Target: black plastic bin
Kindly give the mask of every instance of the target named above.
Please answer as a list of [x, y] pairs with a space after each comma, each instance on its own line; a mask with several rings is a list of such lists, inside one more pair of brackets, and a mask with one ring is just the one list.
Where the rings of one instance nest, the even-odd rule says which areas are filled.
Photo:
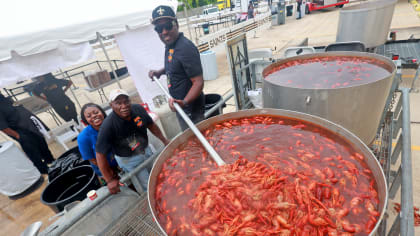
[[46, 187], [42, 193], [41, 198], [42, 203], [49, 206], [56, 213], [60, 212], [64, 210], [64, 206], [72, 202], [77, 201], [81, 201], [85, 199], [87, 194], [90, 190], [95, 190], [101, 187], [100, 183], [93, 169], [89, 166], [85, 165], [86, 166], [80, 166], [70, 170], [62, 174], [49, 183]]
[[203, 31], [203, 33], [206, 35], [210, 33], [210, 29], [209, 28], [210, 24], [209, 23], [205, 23], [202, 25]]
[[292, 16], [293, 14], [293, 5], [290, 5], [286, 6], [286, 16]]
[[78, 146], [76, 146], [66, 151], [57, 158], [57, 159], [61, 159], [66, 157], [73, 153], [81, 157], [80, 151]]
[[[216, 105], [217, 103], [223, 99], [221, 95], [217, 94], [206, 94], [205, 97], [205, 112], [206, 112]], [[221, 108], [214, 111], [208, 118], [221, 114], [223, 112], [219, 112], [226, 106], [225, 102], [221, 107]]]
[[81, 156], [78, 146], [75, 147], [67, 151], [55, 160], [49, 168], [48, 172], [48, 176], [49, 182], [53, 181], [55, 178], [67, 171], [76, 167], [86, 165], [90, 165], [89, 161], [83, 159]]

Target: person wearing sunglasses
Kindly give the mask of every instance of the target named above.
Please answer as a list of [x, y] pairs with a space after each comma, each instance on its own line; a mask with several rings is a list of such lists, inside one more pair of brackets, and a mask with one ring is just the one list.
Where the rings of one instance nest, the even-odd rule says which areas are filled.
[[[165, 50], [164, 67], [159, 70], [149, 70], [149, 78], [155, 77], [160, 78], [161, 75], [166, 74], [168, 83], [169, 94], [174, 98], [169, 100], [169, 105], [172, 111], [176, 111], [173, 105], [174, 101], [179, 104], [194, 123], [196, 123], [204, 119], [205, 104], [203, 90], [204, 85], [203, 74], [199, 52], [196, 46], [179, 31], [179, 25], [174, 12], [171, 7], [162, 5], [154, 9], [152, 13], [152, 23], [156, 32], [161, 40], [165, 45]], [[188, 128], [181, 116], [177, 113], [177, 117], [183, 131]]]

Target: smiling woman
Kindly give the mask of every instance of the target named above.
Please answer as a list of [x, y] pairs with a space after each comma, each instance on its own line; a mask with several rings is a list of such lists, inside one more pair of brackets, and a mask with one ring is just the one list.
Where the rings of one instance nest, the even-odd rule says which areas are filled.
[[[97, 164], [95, 150], [96, 143], [99, 129], [103, 122], [106, 116], [105, 112], [99, 105], [92, 103], [87, 103], [82, 107], [81, 112], [81, 118], [83, 123], [88, 126], [79, 134], [77, 141], [78, 143], [79, 149], [83, 159], [89, 161], [96, 174], [101, 177], [103, 176], [99, 169]], [[117, 164], [116, 160], [113, 158], [112, 153], [108, 153], [107, 159], [111, 167], [116, 170]]]

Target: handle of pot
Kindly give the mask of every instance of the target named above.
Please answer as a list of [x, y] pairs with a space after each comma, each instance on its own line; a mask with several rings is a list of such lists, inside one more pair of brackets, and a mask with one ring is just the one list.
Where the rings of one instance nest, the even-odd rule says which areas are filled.
[[[223, 160], [205, 138], [190, 119], [179, 105], [175, 101], [173, 104], [176, 110], [199, 140], [210, 155], [217, 164], [219, 166], [225, 165], [226, 164]], [[168, 98], [172, 98], [171, 97], [168, 91], [162, 85], [159, 80], [155, 77], [153, 77], [153, 79]]]

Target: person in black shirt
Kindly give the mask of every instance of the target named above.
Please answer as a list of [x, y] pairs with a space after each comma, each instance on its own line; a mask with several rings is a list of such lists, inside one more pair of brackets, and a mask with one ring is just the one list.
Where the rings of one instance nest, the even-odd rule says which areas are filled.
[[12, 101], [5, 97], [0, 92], [0, 130], [18, 142], [19, 142], [23, 150], [39, 171], [43, 174], [48, 174], [48, 164], [52, 163], [54, 159], [43, 136], [37, 127], [37, 126], [41, 125], [45, 126], [37, 117], [28, 110], [22, 106], [14, 106]]
[[[165, 61], [164, 68], [157, 70], [153, 70], [149, 71], [149, 77], [153, 79], [154, 76], [158, 78], [165, 73], [167, 75], [169, 92], [173, 99], [170, 99], [169, 104], [172, 111], [176, 111], [173, 105], [173, 101], [179, 104], [194, 123], [196, 123], [204, 119], [205, 104], [203, 90], [204, 85], [203, 74], [199, 52], [196, 46], [181, 33], [179, 31], [179, 25], [174, 12], [170, 6], [159, 6], [153, 10], [152, 15], [153, 20], [152, 22], [155, 26], [155, 30], [158, 34], [161, 40], [165, 45]], [[184, 131], [188, 126], [177, 112], [177, 117], [181, 127]]]
[[[119, 192], [119, 180], [110, 167], [105, 155], [111, 151], [113, 152], [118, 164], [124, 171], [129, 172], [142, 163], [152, 155], [151, 149], [148, 146], [147, 128], [166, 145], [169, 143], [162, 133], [157, 125], [156, 125], [143, 107], [137, 104], [131, 104], [127, 92], [120, 89], [111, 90], [110, 97], [110, 104], [113, 111], [110, 115], [106, 117], [101, 126], [99, 132], [96, 145], [96, 157], [100, 171], [101, 171], [106, 182], [109, 190], [113, 194]], [[149, 173], [148, 169], [142, 169], [137, 176], [143, 188], [146, 190]]]
[[297, 4], [297, 12], [299, 13], [297, 18], [295, 19], [301, 19], [302, 13], [301, 12], [302, 0], [296, 0]]
[[33, 91], [34, 94], [44, 100], [48, 101], [56, 112], [66, 121], [70, 121], [73, 119], [78, 124], [77, 114], [76, 110], [75, 105], [71, 100], [65, 93], [69, 89], [73, 81], [61, 79], [57, 79], [50, 73], [43, 75], [35, 78], [40, 82], [35, 87]]
[[247, 19], [251, 19], [254, 18], [254, 8], [253, 1], [250, 1], [248, 7], [247, 15]]

